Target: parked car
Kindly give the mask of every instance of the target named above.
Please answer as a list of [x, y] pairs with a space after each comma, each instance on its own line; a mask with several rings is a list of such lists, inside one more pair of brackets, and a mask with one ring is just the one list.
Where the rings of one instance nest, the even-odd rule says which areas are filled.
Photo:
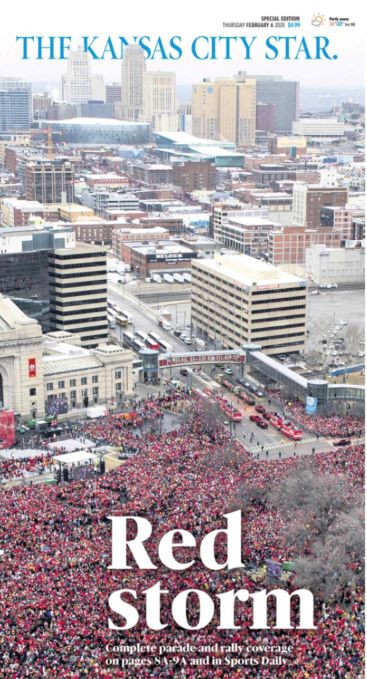
[[185, 368], [181, 368], [180, 370], [180, 374], [184, 376], [187, 376], [188, 374], [188, 370]]
[[265, 414], [265, 410], [264, 406], [260, 405], [256, 405], [255, 408], [256, 411], [263, 414], [264, 412]]
[[233, 373], [233, 369], [230, 367], [229, 367], [225, 369], [224, 372], [224, 373], [228, 375], [232, 375]]
[[268, 423], [262, 420], [258, 421], [257, 420], [256, 424], [259, 428], [263, 429], [267, 429], [268, 427]]
[[249, 419], [252, 421], [257, 423], [257, 422], [261, 421], [261, 417], [258, 415], [250, 415]]
[[349, 439], [341, 439], [333, 443], [333, 445], [336, 446], [346, 446], [351, 444], [351, 440]]

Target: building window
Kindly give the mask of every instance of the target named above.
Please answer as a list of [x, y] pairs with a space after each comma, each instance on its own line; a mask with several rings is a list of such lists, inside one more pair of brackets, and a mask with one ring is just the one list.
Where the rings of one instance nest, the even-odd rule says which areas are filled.
[[58, 383], [58, 387], [59, 391], [60, 389], [64, 389], [65, 387], [65, 382], [63, 381], [59, 381]]
[[82, 392], [82, 398], [84, 398], [88, 396], [88, 390], [86, 389], [82, 389], [81, 394]]
[[115, 392], [116, 394], [120, 394], [122, 390], [122, 384], [120, 383], [116, 383], [115, 388]]
[[82, 377], [81, 380], [81, 385], [86, 385], [87, 383], [87, 377]]
[[76, 390], [72, 390], [71, 392], [70, 390], [70, 400], [73, 401], [71, 402], [76, 401], [77, 394]]
[[92, 383], [98, 383], [98, 377], [99, 376], [96, 375], [92, 376]]
[[47, 383], [46, 387], [47, 389], [47, 391], [53, 391], [53, 383]]
[[77, 382], [76, 379], [70, 379], [70, 387], [76, 387]]
[[30, 396], [36, 396], [36, 388], [32, 387], [34, 388], [30, 388], [29, 392]]
[[121, 371], [115, 371], [115, 379], [121, 379], [121, 373], [122, 375]]

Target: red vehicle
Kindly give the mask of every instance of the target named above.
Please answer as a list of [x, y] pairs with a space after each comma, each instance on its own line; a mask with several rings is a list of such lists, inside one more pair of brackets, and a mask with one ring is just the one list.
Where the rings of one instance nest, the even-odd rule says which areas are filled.
[[303, 434], [304, 433], [298, 430], [297, 432], [295, 431], [293, 431], [291, 435], [291, 439], [294, 441], [298, 441], [302, 439]]
[[279, 430], [282, 428], [283, 424], [283, 420], [281, 417], [277, 417], [273, 415], [271, 415], [270, 420], [269, 420], [272, 425]]
[[255, 405], [255, 401], [252, 396], [248, 395], [245, 391], [242, 391], [239, 393], [239, 397], [249, 405]]
[[267, 419], [265, 420], [270, 420], [272, 416], [271, 415], [271, 414], [265, 411], [263, 414], [263, 418]]
[[264, 412], [265, 414], [265, 410], [264, 406], [260, 405], [256, 405], [255, 408], [256, 411], [263, 414]]
[[256, 424], [259, 428], [263, 429], [267, 429], [268, 427], [268, 423], [263, 420], [260, 419], [260, 420], [256, 422]]
[[260, 416], [258, 415], [250, 415], [249, 419], [252, 421], [257, 423], [262, 421]]

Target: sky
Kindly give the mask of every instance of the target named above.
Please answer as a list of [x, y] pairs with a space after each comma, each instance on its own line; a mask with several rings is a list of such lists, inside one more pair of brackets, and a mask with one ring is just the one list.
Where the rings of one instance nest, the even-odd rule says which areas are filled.
[[[100, 53], [109, 35], [117, 47], [119, 34], [131, 42], [134, 35], [151, 37], [152, 45], [160, 35], [166, 47], [171, 36], [181, 35], [184, 54], [179, 60], [147, 60], [148, 70], [175, 70], [179, 86], [201, 81], [205, 77], [231, 76], [242, 69], [251, 74], [281, 75], [286, 78], [299, 80], [306, 87], [362, 88], [364, 84], [364, 45], [365, 19], [361, 3], [347, 3], [339, 1], [311, 0], [304, 2], [265, 0], [254, 3], [232, 0], [216, 5], [213, 0], [189, 0], [179, 3], [172, 0], [110, 0], [105, 6], [103, 2], [92, 4], [91, 0], [64, 0], [54, 3], [47, 0], [22, 1], [7, 2], [6, 21], [2, 20], [0, 27], [0, 75], [21, 77], [34, 82], [59, 82], [62, 73], [66, 71], [66, 61], [34, 60], [22, 61], [21, 43], [16, 41], [16, 36], [54, 36], [69, 35], [75, 48], [81, 41], [80, 35], [98, 36], [97, 47]], [[310, 50], [314, 54], [316, 36], [327, 36], [330, 41], [330, 54], [337, 55], [337, 59], [315, 61], [277, 59], [273, 61], [265, 59], [265, 41], [271, 35], [296, 36], [298, 41], [304, 35]], [[191, 53], [191, 44], [194, 38], [201, 35], [210, 36], [257, 36], [251, 51], [252, 60], [243, 59], [245, 51], [241, 44], [234, 48], [232, 60], [224, 60], [224, 43], [219, 47], [218, 60], [196, 60]], [[222, 22], [260, 22], [262, 16], [300, 16], [301, 27], [248, 28], [244, 27], [224, 28]], [[121, 61], [104, 60], [92, 62], [92, 73], [102, 73], [106, 82], [120, 81]], [[330, 18], [347, 18], [357, 25], [348, 27], [329, 26]], [[324, 20], [322, 26], [312, 26], [312, 18], [321, 13]]]

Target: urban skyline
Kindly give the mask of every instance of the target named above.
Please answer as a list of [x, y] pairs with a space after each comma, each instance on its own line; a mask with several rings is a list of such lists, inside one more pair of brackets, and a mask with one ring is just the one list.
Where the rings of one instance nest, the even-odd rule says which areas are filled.
[[[178, 32], [188, 44], [190, 39], [201, 31], [207, 35], [230, 34], [258, 34], [260, 38], [268, 34], [268, 29], [223, 29], [223, 22], [258, 22], [262, 15], [275, 13], [271, 2], [263, 2], [259, 10], [253, 8], [239, 11], [237, 3], [233, 0], [226, 3], [226, 7], [208, 7], [202, 3], [195, 8], [195, 21], [199, 31], [193, 30], [189, 11], [178, 20], [171, 8], [165, 1], [164, 26], [162, 31], [162, 13], [145, 0], [140, 4], [141, 12], [138, 23], [133, 12], [127, 14], [121, 7], [112, 13], [98, 13], [98, 19], [84, 0], [77, 4], [66, 2], [64, 11], [58, 15], [57, 32], [53, 20], [48, 16], [46, 0], [38, 0], [39, 11], [36, 18], [31, 7], [26, 5], [20, 14], [17, 10], [17, 4], [9, 6], [7, 21], [0, 28], [0, 61], [7, 66], [9, 74], [27, 79], [34, 77], [36, 67], [39, 81], [55, 80], [60, 77], [65, 68], [65, 62], [21, 61], [15, 38], [19, 35], [71, 35], [74, 45], [80, 34], [91, 35], [110, 35], [115, 27], [125, 36], [144, 35], [161, 35], [165, 38]], [[328, 25], [328, 15], [344, 17], [346, 13], [345, 4], [338, 0], [328, 9], [323, 9], [325, 20], [320, 26], [312, 26], [312, 17], [321, 11], [318, 3], [313, 0], [305, 9], [299, 10], [302, 27], [292, 31], [295, 35], [301, 33], [312, 38], [320, 34], [328, 36], [339, 58], [337, 64], [330, 62], [295, 61], [270, 62], [261, 58], [248, 62], [239, 60], [198, 62], [186, 52], [184, 58], [178, 61], [151, 61], [152, 67], [175, 71], [178, 83], [186, 84], [204, 77], [212, 78], [216, 75], [229, 76], [233, 71], [246, 69], [250, 75], [256, 72], [264, 72], [270, 75], [282, 74], [286, 79], [296, 79], [305, 85], [312, 85], [316, 81], [322, 86], [328, 86], [337, 69], [339, 87], [358, 86], [360, 82], [360, 65], [363, 61], [364, 45], [364, 31], [363, 8], [354, 5], [350, 20], [356, 25], [342, 30]], [[106, 80], [119, 81], [120, 62], [96, 62]], [[295, 14], [294, 2], [285, 0], [279, 13], [290, 16]], [[16, 27], [13, 33], [8, 30], [9, 25]], [[283, 33], [290, 32], [287, 26]]]

